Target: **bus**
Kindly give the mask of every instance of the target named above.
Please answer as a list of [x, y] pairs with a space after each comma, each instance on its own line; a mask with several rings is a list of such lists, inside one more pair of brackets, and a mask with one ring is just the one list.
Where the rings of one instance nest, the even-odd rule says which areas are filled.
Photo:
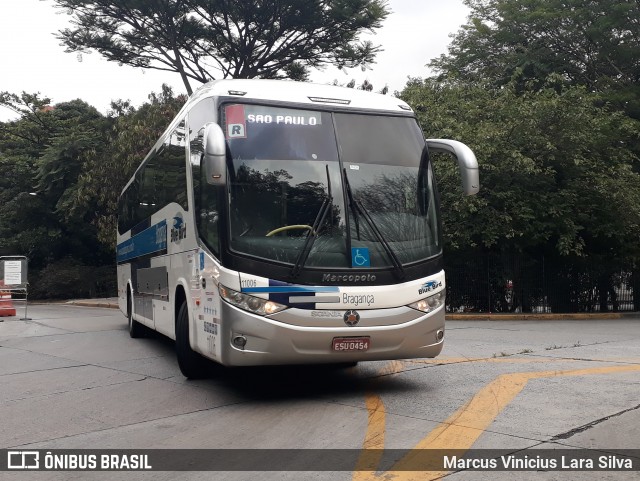
[[117, 261], [119, 307], [128, 319], [130, 336], [139, 337], [147, 327], [175, 340], [178, 365], [187, 378], [205, 377], [212, 361], [227, 366], [298, 364], [352, 365], [360, 361], [437, 357], [443, 346], [445, 327], [445, 286], [439, 201], [430, 154], [445, 151], [457, 159], [465, 195], [475, 194], [479, 190], [478, 165], [472, 150], [457, 140], [425, 139], [410, 105], [396, 98], [348, 88], [282, 80], [213, 80], [195, 91], [142, 162], [121, 193], [118, 206]]

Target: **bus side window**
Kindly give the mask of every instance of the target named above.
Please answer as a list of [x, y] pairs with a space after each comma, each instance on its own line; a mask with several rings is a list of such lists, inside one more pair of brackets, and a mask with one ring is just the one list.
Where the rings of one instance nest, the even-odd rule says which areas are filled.
[[159, 209], [157, 197], [156, 180], [158, 170], [157, 163], [157, 157], [156, 157], [149, 160], [142, 171], [141, 185], [139, 194], [138, 221], [141, 221], [149, 217]]
[[188, 208], [186, 182], [186, 128], [186, 122], [184, 119], [175, 129], [170, 138], [170, 147], [169, 145], [171, 173], [176, 180], [169, 179], [168, 185], [176, 186], [168, 195], [173, 201], [179, 203], [186, 211]]
[[137, 175], [133, 181], [119, 199], [118, 212], [118, 232], [122, 235], [139, 222], [138, 219], [139, 215], [138, 202], [139, 178]]
[[201, 167], [203, 152], [204, 126], [215, 119], [213, 102], [209, 99], [204, 99], [196, 105], [189, 111], [188, 118], [190, 153], [190, 163], [192, 171], [196, 221], [200, 237], [205, 243], [214, 255], [219, 255], [219, 204], [218, 197], [220, 188], [208, 184], [204, 178], [204, 171]]
[[201, 235], [206, 241], [212, 251], [217, 254], [219, 242], [219, 226], [218, 193], [219, 187], [208, 185], [203, 177], [205, 172], [204, 169], [201, 169], [200, 184], [201, 184], [200, 197], [200, 208], [198, 217], [198, 221]]
[[182, 121], [166, 139], [157, 160], [156, 180], [157, 194], [161, 199], [161, 204], [166, 205], [173, 202], [177, 203], [188, 211], [186, 180], [186, 158], [185, 121]]

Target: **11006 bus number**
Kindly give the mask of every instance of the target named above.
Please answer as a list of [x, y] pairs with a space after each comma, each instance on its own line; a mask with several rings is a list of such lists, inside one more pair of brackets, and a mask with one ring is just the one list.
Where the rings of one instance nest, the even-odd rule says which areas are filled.
[[333, 351], [345, 352], [346, 351], [367, 351], [370, 346], [370, 337], [348, 337], [346, 338], [334, 338], [332, 342], [332, 347]]

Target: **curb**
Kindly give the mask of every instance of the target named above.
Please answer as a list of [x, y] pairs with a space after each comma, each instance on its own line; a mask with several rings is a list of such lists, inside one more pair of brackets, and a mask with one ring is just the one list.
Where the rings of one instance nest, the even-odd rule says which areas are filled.
[[69, 301], [65, 304], [84, 307], [101, 308], [119, 309], [119, 305], [117, 303], [109, 302], [103, 302], [81, 301]]
[[547, 321], [570, 320], [613, 320], [627, 318], [635, 318], [640, 317], [640, 313], [631, 312], [629, 313], [563, 313], [553, 314], [549, 313], [541, 314], [483, 314], [479, 313], [469, 314], [446, 314], [444, 319], [454, 321]]

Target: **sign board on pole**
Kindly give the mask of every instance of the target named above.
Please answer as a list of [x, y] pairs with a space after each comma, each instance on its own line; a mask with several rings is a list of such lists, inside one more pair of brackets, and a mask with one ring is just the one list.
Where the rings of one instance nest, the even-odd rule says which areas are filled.
[[5, 285], [18, 285], [22, 284], [22, 280], [21, 261], [12, 261], [6, 260], [4, 263], [4, 279]]

